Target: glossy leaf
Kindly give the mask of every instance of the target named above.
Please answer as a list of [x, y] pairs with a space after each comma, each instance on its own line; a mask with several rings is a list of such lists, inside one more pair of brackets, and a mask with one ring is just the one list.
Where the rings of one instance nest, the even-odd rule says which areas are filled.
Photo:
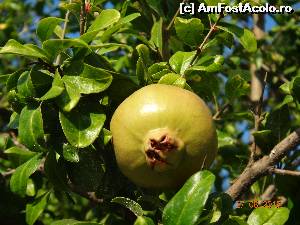
[[63, 156], [65, 160], [72, 162], [79, 162], [79, 160], [78, 149], [73, 146], [69, 144], [64, 144], [63, 149]]
[[15, 146], [12, 147], [6, 150], [5, 151], [4, 153], [8, 155], [8, 158], [12, 161], [17, 163], [17, 165], [23, 164], [24, 163], [34, 156], [37, 153], [29, 151], [26, 149]]
[[25, 196], [26, 192], [27, 182], [30, 176], [31, 175], [37, 170], [42, 158], [41, 159], [42, 153], [39, 153], [37, 154], [29, 160], [17, 168], [13, 175], [12, 176], [10, 182], [10, 187], [11, 191], [23, 197]]
[[[68, 94], [72, 94], [70, 93], [71, 86], [77, 87], [75, 88], [80, 91], [78, 92], [84, 94], [98, 93], [107, 89], [110, 85], [112, 81], [112, 75], [104, 70], [91, 66], [87, 64], [84, 64], [83, 69], [83, 70], [78, 72], [81, 73], [77, 75], [75, 74], [68, 74], [66, 75], [62, 78], [65, 84], [66, 82], [69, 87], [70, 85]], [[77, 94], [72, 93], [74, 95], [70, 98], [77, 99], [78, 99], [78, 95], [74, 96]]]
[[19, 122], [19, 136], [20, 140], [29, 150], [34, 151], [40, 152], [41, 151], [46, 151], [45, 146], [44, 148], [45, 142], [44, 138], [43, 121], [42, 116], [41, 107], [36, 107], [28, 105], [21, 111]]
[[58, 72], [59, 71], [56, 71], [54, 77], [52, 84], [52, 86], [50, 90], [44, 95], [40, 98], [38, 99], [41, 101], [52, 99], [58, 97], [64, 90], [64, 85], [62, 80]]
[[163, 76], [162, 76], [158, 82], [158, 83], [163, 84], [173, 85], [179, 87], [184, 88], [190, 90], [192, 90], [191, 89], [186, 82], [186, 79], [177, 74], [173, 73], [169, 73]]
[[60, 111], [59, 116], [61, 125], [64, 133], [67, 139], [74, 147], [83, 148], [93, 143], [98, 136], [104, 124], [106, 117], [104, 113], [100, 107], [96, 105], [91, 103], [86, 105], [79, 105], [69, 113]]
[[277, 208], [260, 208], [254, 209], [250, 215], [249, 216], [247, 222], [250, 225], [276, 225], [284, 225], [287, 220], [288, 220], [289, 214], [289, 209], [284, 207], [281, 207]]
[[209, 194], [212, 188], [214, 183], [215, 177], [211, 172], [207, 171], [199, 171], [187, 180], [187, 181], [184, 185], [168, 203], [164, 209], [163, 214], [162, 220], [164, 225], [172, 225], [187, 224], [191, 225], [196, 224], [198, 219], [200, 216], [205, 204]]
[[34, 202], [26, 205], [26, 223], [29, 225], [33, 225], [38, 218], [42, 213], [44, 210], [46, 206], [50, 196], [50, 192], [48, 192], [42, 195], [37, 198], [36, 198]]
[[207, 57], [203, 60], [204, 59], [200, 59], [197, 63], [197, 65], [195, 65], [187, 69], [186, 73], [194, 71], [212, 72], [217, 72], [221, 70], [222, 69], [222, 65], [224, 62], [224, 57], [220, 55], [215, 55], [217, 56], [211, 56]]
[[196, 46], [200, 43], [203, 38], [202, 35], [204, 27], [200, 19], [197, 18], [185, 19], [178, 17], [175, 20], [175, 28], [177, 36], [185, 43], [188, 45], [192, 46]]
[[108, 29], [104, 31], [100, 38], [102, 42], [106, 42], [110, 37], [128, 23], [142, 15], [139, 14], [141, 13], [134, 13], [120, 19], [117, 23], [113, 24], [115, 25], [108, 28]]
[[136, 202], [128, 198], [122, 197], [115, 197], [115, 198], [111, 200], [111, 202], [120, 204], [124, 206], [134, 213], [137, 217], [143, 215], [143, 210], [141, 206]]
[[151, 40], [155, 46], [158, 50], [161, 55], [163, 54], [163, 30], [162, 24], [163, 26], [163, 21], [161, 17], [160, 20], [156, 21], [153, 26], [151, 30]]
[[218, 148], [220, 148], [226, 146], [234, 145], [236, 142], [230, 135], [224, 132], [217, 130], [218, 142]]
[[171, 67], [176, 73], [180, 74], [184, 74], [184, 73], [188, 67], [189, 67], [191, 62], [194, 57], [196, 52], [179, 52], [181, 51], [177, 52], [170, 58], [169, 63]]
[[107, 9], [102, 11], [101, 12], [96, 18], [92, 24], [89, 28], [87, 32], [90, 32], [96, 30], [104, 29], [115, 23], [120, 19], [120, 12], [114, 9]]
[[31, 70], [30, 72], [28, 71], [23, 72], [20, 76], [18, 80], [17, 89], [19, 94], [25, 97], [34, 97], [36, 94], [36, 92], [31, 79]]
[[257, 44], [256, 39], [254, 35], [251, 31], [247, 29], [243, 29], [233, 24], [225, 23], [224, 22], [217, 26], [218, 28], [227, 32], [237, 37], [243, 47], [249, 52], [255, 52], [257, 49]]
[[86, 42], [77, 38], [73, 39], [50, 39], [43, 42], [43, 49], [51, 56], [51, 60], [54, 60], [55, 57], [63, 51], [69, 48], [74, 47], [81, 47], [86, 48], [91, 51], [89, 47]]
[[81, 97], [79, 88], [71, 82], [66, 79], [66, 80], [63, 81], [64, 83], [65, 88], [62, 93], [57, 99], [57, 102], [60, 107], [63, 111], [69, 112], [76, 106], [80, 99], [80, 97]]
[[50, 38], [54, 31], [57, 25], [58, 25], [65, 20], [60, 18], [54, 17], [48, 17], [39, 21], [39, 24], [38, 22], [36, 33], [39, 38], [42, 42]]
[[5, 45], [5, 46], [0, 49], [0, 54], [14, 54], [32, 58], [40, 58], [44, 60], [48, 61], [48, 58], [46, 53], [41, 49], [36, 46], [29, 44], [22, 45], [22, 44], [13, 39], [10, 39]]
[[104, 128], [103, 128], [100, 134], [100, 139], [101, 139], [103, 144], [106, 145], [109, 143], [112, 138], [112, 134], [111, 131]]
[[135, 222], [134, 221], [134, 225], [155, 225], [155, 224], [151, 218], [143, 216], [138, 216]]

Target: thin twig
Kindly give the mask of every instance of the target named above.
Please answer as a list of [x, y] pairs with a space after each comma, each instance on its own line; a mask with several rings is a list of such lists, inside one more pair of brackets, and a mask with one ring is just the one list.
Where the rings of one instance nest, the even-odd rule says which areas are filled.
[[219, 21], [225, 16], [221, 13], [218, 18], [216, 22], [211, 26], [209, 31], [205, 37], [203, 41], [197, 48], [195, 56], [193, 58], [190, 63], [190, 66], [193, 65], [201, 53], [204, 46], [212, 34], [215, 30], [217, 25], [219, 22]]
[[230, 104], [228, 103], [224, 104], [221, 108], [219, 108], [215, 114], [214, 116], [213, 114], [213, 120], [219, 120], [223, 113], [229, 108]]
[[[180, 11], [180, 7], [179, 7], [172, 19], [166, 29], [168, 32], [170, 30], [174, 23], [174, 22]], [[183, 0], [182, 3], [184, 3], [188, 2], [188, 0]]]
[[270, 169], [270, 173], [272, 173], [280, 175], [285, 175], [296, 176], [300, 176], [300, 171], [295, 171], [282, 169], [272, 168]]
[[85, 2], [85, 0], [81, 0], [81, 4], [80, 19], [80, 35], [83, 35], [85, 33], [86, 17]]
[[4, 177], [7, 177], [11, 175], [15, 172], [15, 169], [11, 169], [5, 172], [3, 172], [0, 174]]
[[[67, 25], [69, 18], [70, 10], [67, 10], [66, 14], [65, 15], [65, 20], [63, 26], [62, 33], [60, 39], [64, 39], [66, 31]], [[58, 54], [58, 55], [55, 62], [56, 65], [60, 65], [61, 63], [61, 54]], [[72, 3], [72, 0], [69, 0], [69, 3]]]

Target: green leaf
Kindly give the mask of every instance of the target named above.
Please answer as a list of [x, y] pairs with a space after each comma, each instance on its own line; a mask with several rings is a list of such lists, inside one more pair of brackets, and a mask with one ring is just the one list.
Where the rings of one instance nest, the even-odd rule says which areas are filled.
[[30, 176], [31, 175], [37, 170], [42, 158], [41, 159], [42, 153], [39, 153], [37, 154], [29, 160], [17, 168], [13, 175], [12, 176], [10, 182], [10, 187], [11, 191], [21, 196], [22, 197], [24, 197], [26, 193], [27, 182]]
[[19, 122], [19, 137], [21, 142], [30, 150], [39, 152], [42, 151], [47, 151], [44, 147], [45, 143], [43, 125], [43, 121], [42, 116], [41, 107], [35, 107], [28, 105], [21, 111]]
[[161, 77], [161, 78], [158, 82], [158, 83], [163, 84], [172, 85], [183, 88], [190, 90], [192, 90], [191, 89], [186, 82], [186, 79], [177, 74], [173, 73], [169, 73], [165, 75]]
[[12, 90], [8, 92], [7, 97], [9, 103], [14, 111], [15, 111], [19, 114], [23, 108], [27, 103], [25, 97], [19, 94], [14, 90]]
[[101, 224], [93, 222], [83, 222], [72, 219], [65, 219], [57, 221], [56, 221], [50, 224], [53, 225], [101, 225]]
[[90, 104], [84, 104], [78, 106], [69, 113], [60, 111], [59, 116], [61, 125], [64, 133], [67, 139], [74, 147], [83, 148], [93, 143], [98, 136], [104, 124], [106, 117], [102, 109], [98, 106], [91, 102]]
[[230, 77], [226, 83], [225, 88], [225, 92], [226, 96], [230, 101], [241, 96], [246, 95], [248, 94], [250, 90], [250, 86], [241, 76], [237, 75], [236, 76]]
[[215, 177], [211, 172], [207, 171], [199, 171], [191, 177], [188, 180], [184, 185], [169, 202], [164, 209], [162, 219], [164, 225], [173, 225], [186, 224], [191, 225], [196, 224], [198, 219], [200, 216], [213, 185]]
[[67, 80], [63, 80], [65, 88], [62, 93], [57, 99], [57, 103], [62, 110], [68, 112], [69, 112], [76, 106], [80, 99], [80, 97], [81, 97], [79, 88], [71, 82]]
[[134, 213], [137, 217], [142, 216], [143, 214], [143, 210], [141, 206], [136, 202], [128, 198], [122, 197], [115, 197], [115, 198], [111, 200], [111, 202], [120, 204], [124, 206]]
[[51, 56], [51, 60], [54, 60], [55, 57], [63, 51], [69, 48], [74, 47], [82, 47], [88, 49], [90, 52], [91, 50], [88, 44], [84, 41], [77, 38], [73, 38], [75, 39], [52, 39], [44, 41], [42, 46], [45, 51]]
[[184, 52], [178, 51], [180, 52], [177, 52], [170, 58], [169, 63], [172, 69], [177, 73], [182, 75], [190, 65], [191, 62], [194, 57], [196, 52], [195, 51], [191, 52]]
[[151, 218], [143, 216], [138, 216], [134, 223], [134, 225], [155, 225], [155, 224]]
[[50, 196], [50, 192], [46, 192], [46, 193], [39, 197], [35, 199], [35, 200], [33, 203], [29, 204], [26, 205], [26, 223], [29, 225], [33, 225], [38, 218], [42, 213], [44, 210], [46, 206]]
[[250, 225], [284, 225], [287, 220], [288, 220], [289, 214], [289, 209], [285, 207], [282, 207], [278, 208], [255, 208], [249, 216], [247, 222]]
[[149, 7], [153, 10], [159, 15], [163, 17], [164, 16], [164, 12], [162, 8], [162, 0], [146, 0], [147, 3]]
[[201, 20], [197, 18], [185, 19], [178, 17], [176, 17], [175, 22], [175, 28], [177, 36], [185, 43], [190, 46], [196, 46], [200, 43], [203, 38], [202, 37], [204, 26], [201, 21]]
[[292, 95], [299, 101], [300, 101], [300, 75], [299, 75], [295, 77], [294, 77], [290, 83], [290, 90]]
[[46, 61], [48, 61], [49, 60], [47, 54], [41, 49], [36, 46], [31, 44], [23, 45], [15, 40], [14, 39], [10, 39], [5, 45], [5, 46], [0, 49], [0, 54], [14, 54], [23, 56], [31, 58], [40, 58]]
[[141, 57], [139, 57], [137, 61], [136, 68], [136, 75], [138, 79], [139, 83], [141, 86], [145, 86], [146, 82], [147, 84], [147, 79], [148, 75], [146, 67]]
[[79, 162], [79, 160], [78, 149], [69, 144], [64, 144], [63, 147], [63, 155], [64, 159], [70, 162]]
[[64, 191], [68, 191], [67, 179], [67, 175], [65, 170], [64, 165], [63, 165], [57, 161], [56, 156], [56, 152], [52, 150], [50, 150], [47, 156], [45, 161], [44, 166], [45, 173], [49, 181], [53, 184], [56, 189]]
[[10, 117], [10, 120], [7, 126], [8, 128], [13, 129], [18, 129], [19, 123], [19, 114], [17, 112], [13, 112]]
[[79, 190], [85, 192], [89, 192], [98, 190], [98, 188], [103, 182], [103, 178], [105, 171], [104, 162], [100, 151], [92, 147], [86, 147], [88, 148], [79, 149], [78, 153], [79, 157], [79, 162], [73, 162], [65, 161], [64, 164], [67, 171], [68, 177], [74, 186]]
[[52, 99], [58, 97], [64, 90], [64, 85], [60, 76], [58, 72], [59, 71], [56, 71], [54, 77], [52, 84], [52, 86], [50, 90], [44, 95], [40, 98], [38, 100], [42, 101]]
[[65, 20], [60, 18], [54, 17], [48, 17], [39, 21], [39, 24], [38, 22], [36, 33], [38, 37], [42, 42], [50, 38], [54, 31], [57, 25], [58, 25]]
[[36, 97], [40, 97], [44, 95], [51, 87], [53, 80], [52, 74], [49, 71], [43, 70], [36, 66], [32, 68], [30, 72], [30, 78], [36, 93]]
[[105, 9], [107, 10], [102, 10], [100, 14], [96, 18], [87, 31], [88, 32], [90, 32], [96, 30], [104, 29], [115, 23], [120, 19], [120, 12], [114, 9]]
[[100, 134], [100, 138], [101, 138], [103, 144], [106, 145], [107, 145], [112, 138], [112, 134], [111, 131], [104, 128], [103, 128]]
[[141, 13], [134, 13], [120, 19], [115, 25], [108, 28], [108, 29], [104, 31], [100, 38], [103, 43], [107, 41], [112, 35], [125, 25], [138, 17], [142, 16], [139, 14]]
[[235, 144], [236, 142], [230, 135], [226, 133], [219, 130], [217, 130], [218, 142], [218, 148], [221, 148], [225, 146], [231, 146]]
[[153, 43], [158, 50], [161, 55], [163, 54], [163, 30], [162, 24], [163, 26], [163, 21], [161, 17], [160, 20], [156, 21], [153, 25], [152, 29], [151, 30], [151, 37], [150, 41], [153, 42]]
[[145, 45], [143, 44], [139, 44], [136, 48], [136, 49], [138, 53], [138, 54], [142, 60], [142, 61], [146, 67], [150, 67], [148, 66], [152, 65], [152, 61], [151, 61], [149, 48]]
[[[62, 78], [65, 84], [66, 82], [70, 87], [70, 84], [74, 86], [78, 91], [79, 89], [79, 93], [85, 94], [98, 93], [103, 91], [107, 89], [110, 85], [112, 81], [112, 75], [104, 70], [99, 68], [94, 67], [87, 64], [84, 64], [83, 68], [81, 71], [73, 72], [76, 74], [71, 74], [68, 72]], [[75, 96], [72, 92], [73, 96], [71, 97], [76, 97], [77, 100], [78, 96], [79, 95]], [[68, 94], [72, 94], [69, 91]], [[71, 86], [68, 90], [70, 91]]]
[[13, 89], [17, 87], [18, 81], [19, 78], [24, 71], [25, 70], [21, 69], [19, 70], [18, 70], [11, 74], [7, 80], [6, 85], [7, 92], [8, 92]]
[[162, 70], [166, 70], [169, 69], [167, 62], [158, 62], [160, 63], [155, 63], [148, 67], [148, 71], [150, 75], [152, 75], [162, 71]]
[[19, 94], [25, 97], [34, 97], [36, 94], [36, 92], [31, 79], [31, 75], [32, 69], [30, 72], [28, 71], [23, 72], [20, 76], [18, 80], [17, 89]]
[[282, 93], [287, 94], [289, 94], [287, 95], [291, 94], [290, 87], [290, 82], [285, 82], [287, 83], [283, 83], [279, 88], [280, 89]]
[[7, 154], [9, 159], [14, 162], [18, 165], [20, 165], [24, 163], [34, 156], [37, 153], [29, 151], [26, 149], [15, 146], [4, 151], [5, 154]]
[[221, 225], [249, 225], [249, 224], [245, 222], [243, 218], [238, 216], [231, 216], [230, 214], [229, 219], [228, 219]]
[[255, 52], [257, 49], [257, 44], [256, 39], [254, 35], [251, 31], [247, 29], [243, 29], [233, 24], [223, 22], [218, 26], [217, 26], [218, 28], [227, 32], [237, 37], [243, 47], [249, 52]]
[[265, 129], [270, 130], [271, 130], [277, 142], [284, 138], [290, 129], [291, 120], [290, 119], [289, 109], [288, 105], [283, 105], [282, 107], [278, 108], [276, 108], [269, 113], [265, 116], [265, 120], [263, 121], [265, 125]]
[[[215, 56], [204, 57], [202, 58], [196, 63], [198, 64], [191, 67], [186, 70], [186, 73], [194, 71], [214, 72], [217, 72], [221, 70], [222, 69], [222, 65], [224, 62], [224, 57], [221, 55], [217, 55]], [[205, 58], [205, 60], [202, 59]]]

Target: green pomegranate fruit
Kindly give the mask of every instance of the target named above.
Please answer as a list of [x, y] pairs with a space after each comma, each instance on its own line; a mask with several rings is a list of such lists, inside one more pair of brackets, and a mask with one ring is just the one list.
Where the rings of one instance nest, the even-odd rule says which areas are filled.
[[160, 84], [154, 84], [142, 88], [135, 92], [121, 103], [113, 115], [110, 126], [113, 137], [113, 144], [117, 162], [120, 169], [127, 177], [135, 183], [140, 186], [152, 188], [167, 188], [176, 187], [180, 185], [189, 177], [194, 173], [202, 168], [206, 168], [210, 166], [216, 155], [217, 151], [217, 142], [216, 133], [210, 111], [201, 98], [189, 91], [178, 87]]

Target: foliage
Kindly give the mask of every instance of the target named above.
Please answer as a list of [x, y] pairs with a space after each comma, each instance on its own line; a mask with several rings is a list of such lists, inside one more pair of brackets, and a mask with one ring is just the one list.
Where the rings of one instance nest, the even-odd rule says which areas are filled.
[[[299, 178], [291, 179], [275, 175], [261, 178], [241, 197], [241, 201], [260, 199], [269, 184], [275, 184], [278, 190], [272, 201], [284, 196], [287, 201], [286, 205], [253, 208], [253, 203], [239, 209], [225, 192], [230, 181], [235, 179], [246, 165], [249, 155], [250, 130], [255, 126], [249, 96], [251, 76], [250, 67], [255, 64], [257, 71], [267, 72], [261, 125], [253, 133], [253, 139], [264, 156], [281, 140], [300, 125], [300, 81], [299, 54], [300, 42], [299, 11], [293, 14], [268, 15], [277, 24], [264, 32], [265, 36], [258, 41], [248, 25], [251, 15], [212, 15], [203, 14], [185, 15], [176, 15], [180, 1], [145, 0], [141, 1], [92, 0], [86, 1], [85, 14], [81, 12], [81, 1], [27, 1], [5, 0], [0, 3], [0, 84], [1, 91], [0, 112], [0, 173], [0, 218], [3, 224], [107, 224], [133, 224], [138, 225], [167, 224], [295, 224], [299, 219], [300, 201], [298, 192]], [[215, 116], [219, 143], [218, 156], [210, 171], [199, 171], [187, 180], [179, 190], [149, 190], [135, 186], [122, 175], [117, 167], [113, 152], [109, 127], [111, 116], [118, 105], [135, 90], [152, 83], [174, 85], [193, 91], [206, 101]], [[295, 148], [276, 167], [295, 170], [299, 167], [299, 148]], [[80, 25], [84, 32], [79, 36]], [[213, 5], [212, 1], [204, 1], [209, 5]], [[288, 1], [293, 6], [297, 1]], [[204, 39], [210, 31], [209, 39]], [[277, 6], [282, 4], [271, 1]]]

